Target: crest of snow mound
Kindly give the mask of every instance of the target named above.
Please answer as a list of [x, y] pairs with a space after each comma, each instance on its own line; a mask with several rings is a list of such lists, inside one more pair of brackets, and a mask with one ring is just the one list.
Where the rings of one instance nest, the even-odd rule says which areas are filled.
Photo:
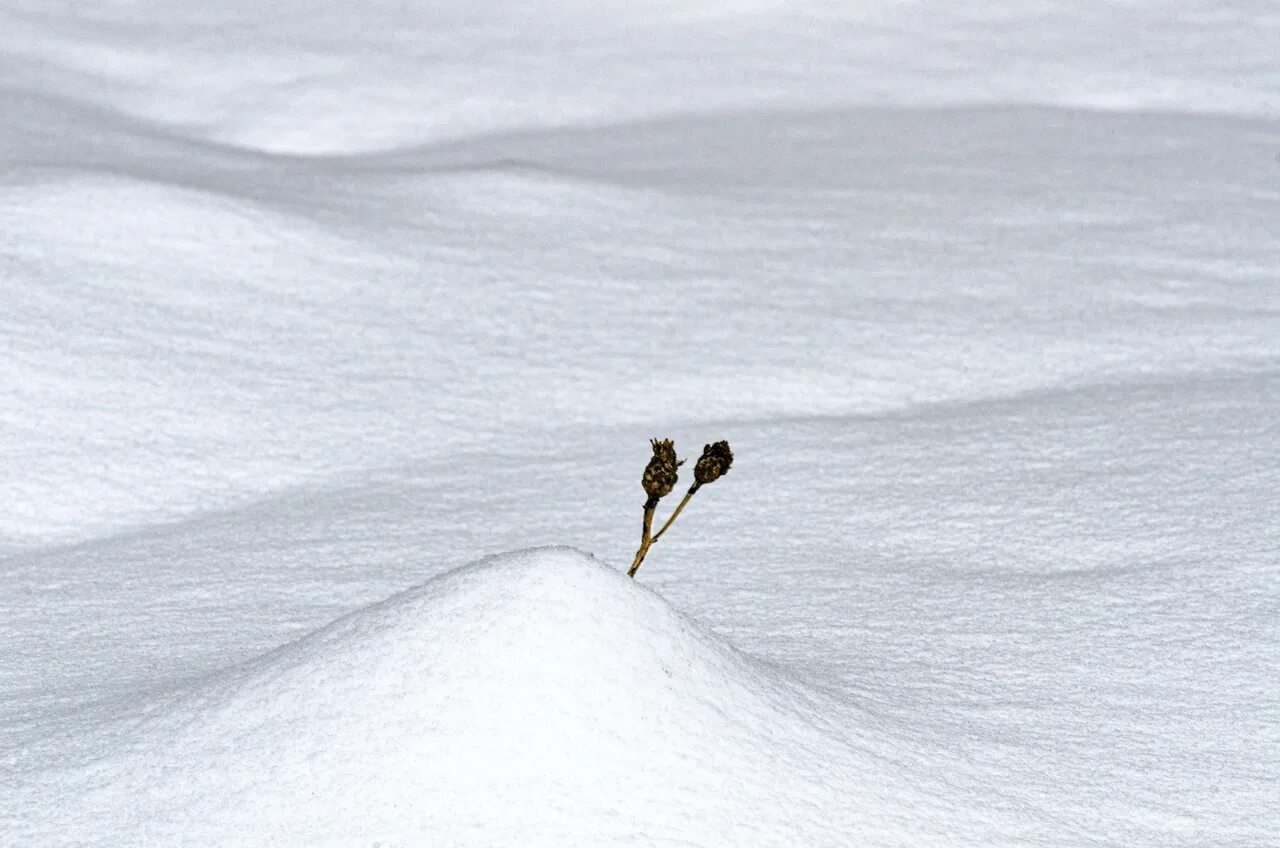
[[864, 743], [829, 724], [822, 698], [756, 664], [682, 617], [657, 595], [584, 554], [567, 549], [541, 549], [502, 555], [461, 568], [335, 622], [293, 644], [209, 679], [100, 734], [92, 762], [64, 768], [35, 791], [60, 795], [62, 802], [30, 804], [57, 820], [31, 821], [27, 845], [47, 840], [94, 844], [398, 845], [848, 845], [856, 836], [894, 843], [891, 809], [903, 809], [904, 790]]

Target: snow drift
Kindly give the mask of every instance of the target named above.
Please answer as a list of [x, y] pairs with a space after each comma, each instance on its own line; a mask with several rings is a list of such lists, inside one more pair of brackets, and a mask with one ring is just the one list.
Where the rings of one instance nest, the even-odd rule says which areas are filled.
[[[20, 828], [20, 844], [305, 845], [426, 844], [774, 844], [847, 845], [855, 835], [892, 837], [908, 820], [910, 781], [882, 756], [884, 744], [830, 719], [842, 705], [754, 662], [678, 614], [659, 596], [581, 553], [558, 547], [502, 555], [457, 570], [341, 619], [283, 648], [130, 711], [66, 742], [68, 768], [42, 771], [30, 791], [62, 798], [23, 799], [33, 817]], [[901, 837], [926, 835], [927, 825], [917, 821]]]

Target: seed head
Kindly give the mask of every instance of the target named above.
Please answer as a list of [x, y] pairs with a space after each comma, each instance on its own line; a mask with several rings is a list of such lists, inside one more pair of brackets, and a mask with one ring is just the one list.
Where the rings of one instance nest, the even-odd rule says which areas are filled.
[[643, 488], [652, 500], [662, 498], [671, 492], [678, 480], [678, 468], [684, 461], [677, 459], [673, 442], [669, 439], [661, 440], [651, 439], [653, 455], [645, 469], [642, 479]]
[[695, 487], [713, 482], [725, 474], [729, 470], [733, 460], [733, 454], [727, 441], [719, 441], [705, 446], [702, 455], [695, 465], [694, 473], [695, 479]]

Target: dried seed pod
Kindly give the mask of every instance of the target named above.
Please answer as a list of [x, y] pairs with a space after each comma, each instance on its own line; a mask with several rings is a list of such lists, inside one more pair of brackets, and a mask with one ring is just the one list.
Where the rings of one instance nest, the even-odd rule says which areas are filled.
[[661, 440], [651, 439], [653, 455], [645, 469], [642, 479], [642, 486], [652, 501], [662, 498], [672, 491], [678, 480], [678, 468], [684, 461], [677, 459], [673, 442], [669, 439]]
[[702, 455], [695, 465], [694, 473], [695, 479], [695, 487], [713, 482], [721, 477], [730, 469], [733, 459], [733, 454], [727, 441], [719, 441], [705, 446]]

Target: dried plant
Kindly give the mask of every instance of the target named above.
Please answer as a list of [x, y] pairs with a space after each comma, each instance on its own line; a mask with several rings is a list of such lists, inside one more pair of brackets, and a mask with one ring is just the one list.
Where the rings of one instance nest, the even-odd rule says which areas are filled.
[[659, 539], [672, 524], [693, 496], [702, 486], [713, 482], [728, 472], [733, 460], [733, 454], [726, 440], [706, 445], [694, 468], [695, 481], [670, 516], [655, 535], [651, 531], [658, 501], [672, 492], [678, 480], [678, 468], [684, 461], [677, 458], [673, 441], [669, 439], [651, 439], [653, 454], [642, 475], [642, 485], [648, 497], [644, 506], [641, 544], [627, 574], [634, 578], [651, 545]]

